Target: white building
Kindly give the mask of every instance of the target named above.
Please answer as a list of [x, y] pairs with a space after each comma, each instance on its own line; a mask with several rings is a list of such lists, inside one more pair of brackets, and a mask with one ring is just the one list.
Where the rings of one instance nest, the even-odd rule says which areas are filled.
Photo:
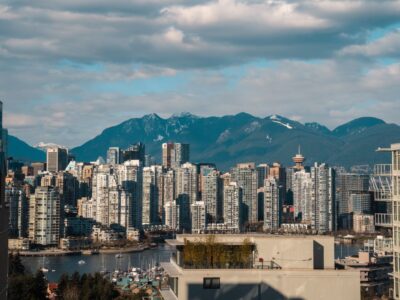
[[310, 224], [312, 229], [318, 232], [322, 233], [335, 230], [335, 188], [334, 190], [335, 175], [333, 169], [324, 164], [318, 165], [316, 162], [309, 173], [303, 170], [294, 173], [293, 175], [292, 182], [295, 217], [303, 223], [306, 224]]
[[240, 232], [242, 228], [243, 221], [242, 210], [242, 190], [236, 182], [231, 182], [228, 186], [224, 186], [224, 209], [223, 207], [224, 224], [233, 232]]
[[201, 233], [205, 231], [206, 227], [206, 207], [204, 201], [196, 201], [198, 202], [192, 204], [191, 207], [191, 217], [192, 233]]
[[280, 222], [281, 208], [282, 208], [279, 190], [279, 182], [273, 177], [271, 176], [264, 180], [264, 189], [263, 187], [264, 195], [264, 230], [273, 231], [278, 230], [280, 226]]
[[312, 186], [311, 174], [305, 171], [306, 170], [303, 170], [293, 173], [292, 183], [293, 193], [293, 201], [295, 218], [300, 219], [303, 223], [307, 223], [311, 224], [312, 214], [311, 198]]
[[160, 187], [160, 183], [163, 179], [162, 174], [162, 166], [152, 166], [143, 168], [143, 181], [142, 204], [142, 225], [151, 225], [160, 224], [159, 213], [159, 205], [162, 204], [159, 199], [162, 194], [159, 190], [162, 185]]
[[[165, 299], [176, 299], [180, 300], [193, 299], [205, 300], [212, 299], [228, 300], [233, 299], [266, 299], [349, 300], [359, 300], [361, 296], [360, 289], [360, 270], [336, 270], [334, 262], [334, 238], [330, 236], [286, 236], [259, 234], [224, 234], [211, 236], [211, 244], [208, 235], [195, 235], [177, 235], [175, 240], [167, 240], [166, 242], [177, 249], [176, 254], [169, 262], [161, 264], [165, 271], [169, 276], [169, 289], [160, 290], [162, 295]], [[194, 262], [185, 258], [185, 251], [192, 251], [188, 243], [196, 243], [196, 247], [208, 247], [206, 251], [197, 254], [198, 259]], [[243, 256], [239, 263], [235, 263], [235, 254], [247, 252], [248, 256]], [[212, 253], [212, 260], [207, 253]], [[231, 257], [227, 262], [226, 257]]]
[[30, 196], [29, 207], [29, 238], [33, 243], [47, 246], [48, 245], [58, 245], [60, 237], [60, 218], [61, 214], [60, 205], [60, 195], [57, 190], [51, 187], [37, 187], [34, 194]]
[[92, 209], [95, 213], [95, 220], [104, 225], [118, 224], [126, 228], [131, 227], [140, 228], [142, 224], [141, 220], [142, 216], [142, 169], [139, 161], [128, 161], [121, 165], [99, 165], [94, 172], [92, 184], [92, 200], [95, 204]]
[[207, 223], [214, 223], [218, 222], [221, 218], [222, 203], [219, 190], [220, 186], [220, 172], [212, 168], [203, 168], [201, 176], [202, 186], [202, 192], [201, 197], [206, 207], [207, 215]]
[[167, 202], [164, 206], [164, 225], [173, 230], [179, 230], [181, 229], [180, 222], [180, 208], [178, 204], [176, 204], [176, 201], [170, 201], [172, 202]]
[[254, 223], [258, 222], [258, 211], [257, 178], [257, 172], [254, 163], [241, 163], [231, 170], [232, 177], [231, 178], [232, 181], [237, 182], [238, 186], [242, 188], [243, 213], [243, 217], [245, 222]]

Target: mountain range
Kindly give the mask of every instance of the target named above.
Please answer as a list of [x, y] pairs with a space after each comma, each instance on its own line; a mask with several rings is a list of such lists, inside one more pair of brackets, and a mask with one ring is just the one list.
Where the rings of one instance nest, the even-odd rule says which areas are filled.
[[[192, 162], [215, 162], [220, 169], [225, 170], [239, 162], [253, 161], [257, 163], [278, 161], [286, 165], [292, 165], [292, 158], [301, 144], [301, 153], [306, 157], [308, 165], [317, 162], [326, 162], [332, 165], [348, 166], [366, 164], [387, 163], [391, 160], [388, 154], [376, 153], [376, 149], [381, 146], [387, 146], [400, 140], [400, 125], [385, 123], [383, 120], [371, 117], [364, 117], [353, 120], [332, 130], [321, 124], [313, 122], [303, 124], [278, 115], [272, 115], [264, 118], [256, 117], [246, 113], [216, 117], [200, 117], [186, 112], [166, 118], [162, 118], [156, 114], [151, 114], [138, 118], [133, 118], [115, 126], [105, 129], [102, 133], [78, 147], [69, 150], [76, 156], [78, 161], [94, 161], [100, 156], [105, 157], [108, 147], [115, 146], [126, 148], [130, 145], [139, 141], [143, 142], [146, 146], [146, 153], [154, 156], [158, 163], [161, 159], [161, 144], [169, 141], [190, 143], [190, 154]], [[9, 142], [9, 154], [15, 158], [32, 161], [44, 159], [44, 153], [11, 136]]]

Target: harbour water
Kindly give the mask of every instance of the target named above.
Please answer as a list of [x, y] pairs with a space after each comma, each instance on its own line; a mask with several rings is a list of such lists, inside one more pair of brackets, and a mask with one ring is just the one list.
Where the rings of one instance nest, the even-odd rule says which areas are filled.
[[[46, 278], [50, 281], [58, 281], [62, 274], [66, 273], [71, 274], [75, 272], [84, 273], [94, 273], [106, 270], [110, 272], [117, 270], [127, 270], [129, 266], [131, 267], [138, 267], [144, 269], [148, 269], [158, 263], [169, 261], [173, 249], [169, 246], [164, 244], [158, 246], [158, 247], [141, 252], [127, 253], [122, 253], [118, 259], [118, 254], [79, 255], [71, 256], [32, 257], [22, 257], [21, 260], [24, 265], [30, 272], [34, 273], [38, 270], [43, 267], [47, 269]], [[79, 263], [80, 261], [84, 261], [84, 263]]]
[[[38, 257], [21, 257], [22, 261], [26, 268], [33, 273], [44, 266], [49, 271], [45, 275], [49, 281], [57, 281], [63, 273], [73, 274], [76, 271], [80, 273], [91, 273], [100, 272], [104, 270], [111, 272], [118, 269], [125, 270], [129, 267], [138, 267], [142, 269], [148, 269], [157, 263], [169, 261], [171, 255], [174, 249], [167, 245], [163, 244], [156, 248], [143, 251], [139, 253], [122, 253], [121, 258], [117, 258], [115, 254], [84, 255], [68, 256]], [[341, 244], [335, 244], [335, 258], [341, 258], [352, 255], [357, 254], [362, 245], [350, 244], [351, 245]], [[79, 264], [83, 259], [84, 263]]]

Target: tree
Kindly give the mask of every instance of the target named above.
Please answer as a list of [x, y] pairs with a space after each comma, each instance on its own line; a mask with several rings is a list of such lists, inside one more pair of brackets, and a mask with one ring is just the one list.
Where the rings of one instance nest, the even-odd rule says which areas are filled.
[[24, 275], [25, 273], [25, 268], [22, 263], [20, 257], [20, 256], [18, 253], [14, 255], [10, 253], [9, 256], [9, 268], [8, 273], [10, 277], [17, 275]]

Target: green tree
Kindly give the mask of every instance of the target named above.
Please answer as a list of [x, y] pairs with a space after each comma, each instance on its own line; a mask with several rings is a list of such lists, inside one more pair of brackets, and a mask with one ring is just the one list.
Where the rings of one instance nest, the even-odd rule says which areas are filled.
[[8, 272], [9, 276], [22, 275], [26, 274], [25, 273], [25, 268], [22, 263], [20, 257], [20, 256], [18, 253], [14, 255], [13, 254], [9, 254], [9, 268]]

